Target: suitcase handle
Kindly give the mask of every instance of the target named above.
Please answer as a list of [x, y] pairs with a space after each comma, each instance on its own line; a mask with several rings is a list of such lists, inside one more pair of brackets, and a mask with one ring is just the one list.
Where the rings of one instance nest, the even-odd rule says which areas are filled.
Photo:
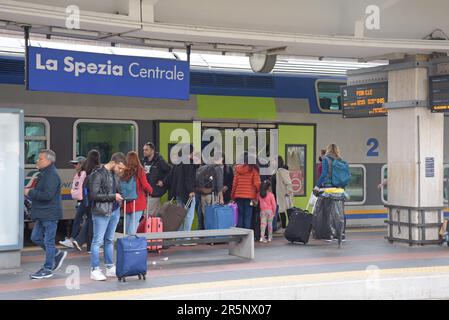
[[189, 208], [191, 203], [192, 203], [192, 199], [194, 198], [190, 198], [190, 196], [185, 206], [183, 207], [186, 209], [188, 209]]

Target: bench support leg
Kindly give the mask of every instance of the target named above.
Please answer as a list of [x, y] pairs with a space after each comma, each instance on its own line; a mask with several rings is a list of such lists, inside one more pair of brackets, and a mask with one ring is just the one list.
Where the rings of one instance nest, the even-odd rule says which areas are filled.
[[236, 242], [230, 243], [229, 254], [243, 258], [250, 259], [254, 259], [254, 234], [252, 229], [244, 238], [242, 238], [240, 242]]

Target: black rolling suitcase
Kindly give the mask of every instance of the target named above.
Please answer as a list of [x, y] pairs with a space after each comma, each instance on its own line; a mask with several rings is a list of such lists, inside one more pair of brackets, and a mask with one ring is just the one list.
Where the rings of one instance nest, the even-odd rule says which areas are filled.
[[312, 218], [313, 218], [312, 214], [308, 212], [308, 209], [304, 210], [296, 208], [288, 209], [289, 218], [289, 222], [287, 227], [284, 233], [284, 237], [289, 241], [293, 243], [294, 242], [300, 242], [306, 244], [308, 243], [312, 227]]

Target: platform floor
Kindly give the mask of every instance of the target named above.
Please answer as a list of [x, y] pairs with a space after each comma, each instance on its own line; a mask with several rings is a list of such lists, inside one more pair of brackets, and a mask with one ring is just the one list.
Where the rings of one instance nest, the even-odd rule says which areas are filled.
[[150, 252], [148, 275], [146, 282], [131, 278], [125, 283], [119, 283], [115, 277], [103, 282], [96, 282], [89, 279], [89, 254], [68, 249], [69, 254], [62, 267], [51, 279], [31, 280], [28, 275], [40, 267], [44, 258], [41, 249], [28, 247], [22, 254], [22, 271], [12, 274], [0, 274], [0, 299], [445, 299], [449, 299], [449, 246], [410, 247], [402, 244], [389, 244], [384, 238], [385, 232], [381, 230], [349, 230], [346, 242], [340, 250], [335, 242], [329, 243], [319, 240], [312, 240], [308, 245], [290, 244], [281, 236], [275, 237], [272, 244], [256, 243], [255, 259], [251, 261], [228, 255], [227, 245], [206, 245], [173, 247], [158, 254]]

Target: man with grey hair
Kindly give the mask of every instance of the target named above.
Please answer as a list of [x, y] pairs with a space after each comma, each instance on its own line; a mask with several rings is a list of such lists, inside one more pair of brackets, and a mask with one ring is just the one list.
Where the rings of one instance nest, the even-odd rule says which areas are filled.
[[46, 255], [46, 259], [42, 268], [30, 276], [33, 279], [40, 279], [53, 277], [53, 271], [60, 268], [68, 252], [57, 250], [55, 244], [55, 240], [58, 222], [62, 217], [62, 210], [60, 189], [61, 187], [61, 181], [54, 164], [56, 157], [55, 153], [51, 150], [41, 150], [36, 165], [40, 172], [35, 187], [31, 189], [26, 187], [24, 192], [32, 201], [31, 214], [31, 218], [35, 223], [31, 236], [31, 240], [45, 251]]

